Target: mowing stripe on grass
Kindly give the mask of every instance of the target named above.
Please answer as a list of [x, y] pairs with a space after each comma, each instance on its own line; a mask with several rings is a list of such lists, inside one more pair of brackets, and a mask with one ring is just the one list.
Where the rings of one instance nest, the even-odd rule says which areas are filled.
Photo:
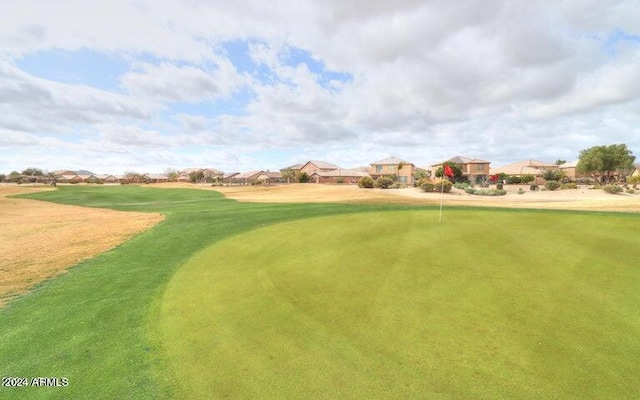
[[[640, 341], [640, 271], [631, 256], [638, 255], [637, 219], [556, 213], [457, 211], [450, 211], [447, 226], [439, 227], [433, 223], [436, 211], [410, 211], [344, 215], [284, 223], [252, 231], [215, 244], [193, 257], [176, 273], [163, 298], [161, 326], [163, 338], [175, 376], [188, 398], [589, 398], [629, 398], [640, 384]], [[606, 254], [590, 243], [606, 243], [617, 241], [616, 254]], [[579, 223], [583, 233], [562, 234]]]

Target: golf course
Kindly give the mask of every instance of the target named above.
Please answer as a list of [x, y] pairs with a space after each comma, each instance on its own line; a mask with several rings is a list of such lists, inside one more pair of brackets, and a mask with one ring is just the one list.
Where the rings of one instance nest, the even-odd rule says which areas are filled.
[[59, 204], [164, 216], [160, 222], [116, 247], [72, 266], [66, 273], [41, 282], [0, 308], [0, 366], [2, 378], [64, 377], [69, 384], [56, 387], [0, 387], [0, 398], [15, 399], [255, 399], [626, 399], [636, 397], [640, 386], [640, 213], [447, 206], [441, 221], [437, 205], [375, 202], [298, 203], [238, 202], [211, 190], [170, 189], [125, 185], [121, 186], [63, 186], [53, 190], [14, 196]]

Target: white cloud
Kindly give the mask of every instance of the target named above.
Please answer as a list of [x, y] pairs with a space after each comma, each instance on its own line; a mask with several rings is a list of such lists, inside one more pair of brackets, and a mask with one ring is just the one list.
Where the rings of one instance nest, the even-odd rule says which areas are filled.
[[[637, 1], [607, 0], [571, 1], [426, 0], [312, 1], [276, 0], [269, 2], [255, 0], [113, 1], [105, 4], [68, 1], [51, 3], [26, 0], [5, 4], [0, 35], [0, 152], [10, 141], [15, 147], [27, 139], [55, 135], [102, 148], [102, 158], [113, 157], [113, 162], [188, 163], [203, 162], [207, 151], [240, 168], [252, 162], [273, 165], [272, 150], [324, 159], [340, 164], [360, 163], [389, 154], [428, 162], [457, 154], [499, 160], [537, 157], [570, 158], [582, 148], [606, 142], [625, 142], [640, 152], [637, 113], [640, 96], [640, 39], [640, 6]], [[85, 85], [69, 85], [29, 75], [16, 66], [21, 56], [53, 49], [72, 52], [81, 49], [117, 55], [129, 61], [131, 68], [119, 77], [121, 86], [108, 91]], [[287, 50], [300, 47], [328, 70], [349, 74], [350, 80], [327, 83], [313, 67], [287, 64]], [[223, 51], [226, 40], [249, 42], [245, 62]], [[212, 101], [234, 103], [235, 110], [207, 109]], [[253, 69], [269, 73], [249, 75]], [[174, 104], [195, 106], [172, 109]]]

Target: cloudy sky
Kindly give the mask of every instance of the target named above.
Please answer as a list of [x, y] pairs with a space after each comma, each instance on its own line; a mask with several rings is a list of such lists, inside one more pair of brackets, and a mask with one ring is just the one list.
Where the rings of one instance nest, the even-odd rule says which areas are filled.
[[626, 143], [636, 156], [640, 155], [640, 9], [639, 1], [580, 0], [550, 1], [514, 0], [314, 0], [111, 0], [107, 2], [74, 1], [0, 0], [0, 172], [36, 167], [47, 169], [89, 169], [96, 173], [163, 172], [166, 168], [213, 167], [227, 172], [279, 168], [311, 159], [328, 161], [347, 168], [364, 165], [394, 155], [423, 166], [458, 155], [489, 160], [494, 167], [529, 158], [553, 162], [558, 159], [575, 160], [580, 150], [596, 145]]

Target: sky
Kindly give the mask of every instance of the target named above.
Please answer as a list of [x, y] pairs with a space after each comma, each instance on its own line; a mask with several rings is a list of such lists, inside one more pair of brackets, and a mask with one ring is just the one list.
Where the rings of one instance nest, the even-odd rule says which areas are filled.
[[578, 0], [459, 0], [269, 0], [111, 0], [107, 2], [20, 0], [0, 0], [0, 173], [29, 168], [87, 170], [97, 173], [121, 174], [127, 171], [161, 173], [168, 169], [207, 167], [224, 171], [275, 170], [310, 160], [322, 160], [353, 169], [393, 155], [423, 167], [457, 156], [485, 159], [494, 167], [526, 159], [575, 161], [580, 151], [598, 145], [625, 143], [637, 157], [640, 153], [640, 1]]

